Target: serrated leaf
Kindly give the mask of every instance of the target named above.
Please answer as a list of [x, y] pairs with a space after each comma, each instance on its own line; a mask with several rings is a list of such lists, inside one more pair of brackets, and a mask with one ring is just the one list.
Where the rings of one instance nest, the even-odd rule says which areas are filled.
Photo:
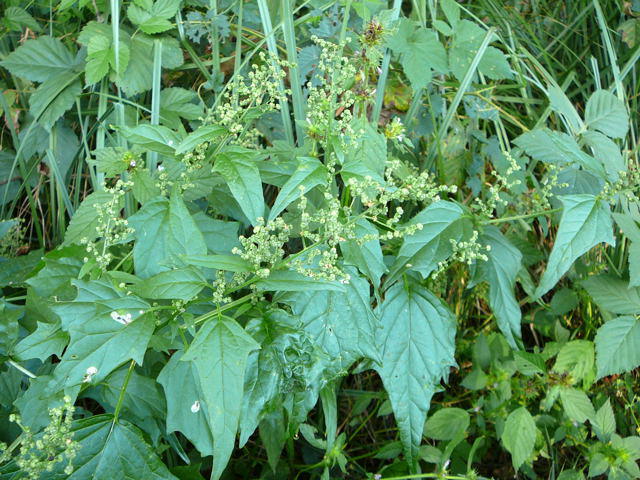
[[510, 413], [507, 418], [501, 438], [503, 444], [512, 456], [512, 462], [515, 470], [519, 469], [532, 453], [534, 448], [537, 428], [531, 415], [525, 407], [520, 407]]
[[135, 426], [121, 419], [115, 421], [112, 415], [98, 415], [76, 422], [72, 427], [74, 441], [79, 442], [80, 448], [77, 455], [73, 461], [74, 471], [69, 476], [63, 472], [66, 464], [62, 463], [57, 463], [51, 472], [43, 474], [42, 480], [55, 480], [63, 478], [70, 480], [129, 480], [133, 478], [142, 478], [150, 480], [178, 480], [169, 471], [152, 449], [145, 441], [141, 433]]
[[427, 419], [425, 426], [425, 436], [432, 439], [439, 440], [451, 440], [460, 434], [465, 432], [470, 423], [470, 416], [465, 410], [458, 408], [442, 408]]
[[256, 161], [259, 157], [259, 153], [239, 147], [224, 151], [215, 157], [214, 171], [219, 172], [225, 180], [230, 190], [243, 212], [254, 226], [257, 222], [257, 218], [264, 218], [264, 200], [262, 188], [262, 183]]
[[170, 270], [168, 265], [178, 263], [180, 255], [201, 255], [206, 254], [207, 248], [202, 235], [179, 195], [174, 193], [170, 200], [163, 198], [157, 198], [146, 203], [141, 210], [129, 218], [129, 223], [135, 230], [134, 235], [136, 239], [133, 250], [133, 256], [136, 274], [144, 279], [163, 271]]
[[[114, 194], [104, 191], [97, 191], [87, 196], [82, 202], [74, 214], [65, 233], [64, 244], [68, 245], [73, 243], [80, 244], [83, 239], [89, 242], [93, 242], [98, 236], [97, 228], [100, 222], [100, 216], [97, 209], [105, 205], [114, 200]], [[122, 202], [117, 199], [115, 208], [119, 212]]]
[[550, 130], [546, 128], [537, 128], [521, 135], [512, 142], [524, 150], [528, 155], [536, 160], [547, 163], [561, 166], [566, 165], [577, 164], [596, 175], [599, 178], [606, 179], [606, 173], [603, 165], [594, 158], [581, 150], [576, 141], [570, 136], [564, 133]]
[[14, 75], [25, 78], [31, 81], [40, 82], [44, 82], [54, 76], [66, 73], [75, 65], [75, 60], [74, 56], [64, 45], [59, 39], [54, 38], [47, 36], [42, 36], [33, 40], [28, 40], [22, 45], [8, 55], [0, 64]]
[[585, 131], [582, 135], [587, 144], [593, 149], [595, 157], [601, 161], [606, 171], [608, 179], [613, 182], [618, 181], [621, 172], [627, 172], [627, 167], [619, 147], [610, 139], [601, 133], [592, 131]]
[[[182, 124], [180, 119], [183, 118], [187, 120], [197, 120], [203, 116], [203, 109], [202, 104], [195, 92], [182, 88], [173, 87], [163, 89], [160, 93], [160, 116], [163, 123], [175, 129], [179, 129]], [[176, 150], [177, 154], [181, 153], [178, 147]]]
[[553, 368], [553, 372], [566, 373], [570, 374], [573, 381], [580, 381], [584, 379], [593, 379], [594, 355], [594, 346], [592, 342], [587, 340], [572, 340], [563, 345], [558, 354]]
[[635, 317], [623, 316], [611, 320], [598, 329], [595, 339], [597, 372], [597, 377], [601, 378], [605, 376], [624, 373], [632, 370], [640, 365], [640, 323]]
[[203, 395], [201, 406], [208, 411], [208, 419], [213, 436], [214, 451], [212, 479], [217, 480], [222, 474], [233, 451], [242, 403], [244, 377], [247, 358], [250, 352], [261, 347], [233, 319], [223, 317], [209, 320], [199, 331], [181, 361], [191, 361], [197, 370]]
[[521, 310], [514, 293], [516, 278], [522, 266], [522, 253], [495, 227], [490, 227], [485, 230], [480, 239], [480, 243], [489, 246], [490, 250], [486, 253], [488, 260], [479, 262], [479, 267], [482, 277], [489, 283], [489, 303], [495, 315], [499, 327], [512, 348], [518, 348], [518, 341], [521, 337]]
[[574, 261], [593, 247], [602, 242], [614, 245], [615, 241], [609, 205], [592, 195], [581, 194], [583, 195], [568, 195], [559, 197], [563, 205], [563, 211], [554, 245], [547, 263], [547, 267], [535, 292], [536, 297], [540, 297], [550, 290], [570, 268]]
[[360, 130], [363, 132], [357, 139], [354, 147], [348, 155], [339, 173], [346, 183], [352, 178], [362, 181], [369, 177], [381, 184], [385, 184], [384, 171], [387, 159], [387, 140], [384, 135], [378, 132], [375, 126], [365, 120], [356, 120], [353, 126], [356, 131]]
[[288, 295], [282, 299], [292, 307], [293, 313], [299, 317], [305, 331], [334, 359], [346, 369], [356, 360], [366, 357], [378, 362], [380, 357], [375, 344], [376, 331], [379, 327], [379, 322], [370, 307], [368, 282], [351, 271], [351, 278], [349, 283], [344, 287], [344, 291], [304, 291]]
[[32, 15], [22, 8], [15, 6], [9, 6], [4, 12], [4, 21], [10, 30], [15, 31], [21, 31], [22, 27], [26, 27], [36, 32], [40, 32], [41, 28], [37, 21], [33, 17]]
[[95, 158], [95, 160], [90, 160], [89, 162], [96, 167], [97, 171], [105, 173], [105, 177], [111, 177], [120, 174], [129, 168], [129, 165], [123, 158], [126, 151], [123, 147], [106, 147], [92, 151]]
[[151, 34], [161, 33], [172, 28], [173, 24], [165, 18], [158, 17], [152, 13], [132, 4], [127, 8], [127, 15], [133, 24], [137, 25], [144, 33]]
[[587, 102], [585, 112], [585, 121], [588, 127], [592, 128], [599, 131], [612, 138], [625, 138], [629, 127], [629, 118], [625, 106], [615, 95], [608, 91], [604, 90], [598, 90], [591, 95]]
[[616, 422], [614, 413], [609, 399], [607, 399], [605, 403], [599, 408], [595, 415], [590, 421], [599, 440], [603, 442], [609, 441], [612, 434], [614, 434], [616, 430]]
[[394, 414], [407, 459], [411, 466], [416, 461], [426, 416], [433, 395], [442, 378], [446, 378], [450, 367], [455, 365], [454, 355], [455, 347], [455, 326], [454, 317], [442, 301], [422, 287], [418, 286], [394, 284], [388, 291], [378, 311], [382, 329], [378, 330], [377, 342], [382, 358], [381, 365], [375, 367], [381, 377], [392, 404]]
[[198, 270], [192, 267], [187, 267], [161, 272], [147, 279], [135, 287], [133, 291], [142, 297], [152, 299], [164, 299], [171, 300], [178, 299], [186, 301], [193, 299], [207, 284], [206, 280]]
[[166, 424], [167, 432], [180, 431], [193, 443], [202, 456], [209, 456], [214, 454], [214, 444], [207, 409], [201, 407], [204, 397], [195, 365], [191, 362], [180, 361], [184, 353], [180, 351], [173, 354], [158, 376], [158, 381], [163, 387], [167, 404], [167, 413]]
[[327, 171], [323, 164], [317, 159], [309, 157], [303, 157], [298, 159], [298, 166], [286, 183], [282, 187], [272, 206], [268, 219], [270, 221], [274, 220], [288, 205], [317, 186], [323, 184], [327, 181]]
[[446, 201], [438, 201], [418, 213], [409, 223], [410, 225], [421, 224], [422, 228], [417, 230], [414, 234], [405, 236], [404, 241], [395, 262], [391, 268], [388, 281], [396, 277], [403, 267], [417, 271], [426, 279], [437, 267], [439, 262], [446, 260], [453, 252], [451, 240], [460, 240], [463, 234], [465, 220], [463, 216], [463, 210], [456, 204]]
[[591, 402], [585, 392], [574, 388], [565, 388], [560, 391], [561, 401], [566, 415], [572, 420], [579, 423], [583, 423], [588, 419], [595, 417], [595, 410]]
[[640, 313], [640, 288], [636, 287], [630, 288], [629, 283], [609, 275], [599, 275], [597, 276], [592, 276], [582, 282], [582, 284], [590, 295], [600, 308], [614, 314], [631, 315]]

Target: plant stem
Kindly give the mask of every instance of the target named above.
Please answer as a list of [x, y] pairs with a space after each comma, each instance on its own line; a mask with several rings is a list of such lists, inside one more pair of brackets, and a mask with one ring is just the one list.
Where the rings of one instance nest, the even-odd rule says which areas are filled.
[[545, 215], [550, 215], [554, 213], [560, 212], [563, 208], [555, 208], [555, 209], [540, 211], [527, 214], [520, 215], [500, 218], [484, 221], [480, 223], [484, 225], [504, 223], [507, 222], [524, 219]]
[[135, 361], [131, 360], [124, 382], [120, 392], [116, 407], [114, 413], [114, 424], [118, 420], [119, 414], [121, 410], [123, 402], [124, 402], [124, 398], [128, 384], [132, 375], [135, 365]]

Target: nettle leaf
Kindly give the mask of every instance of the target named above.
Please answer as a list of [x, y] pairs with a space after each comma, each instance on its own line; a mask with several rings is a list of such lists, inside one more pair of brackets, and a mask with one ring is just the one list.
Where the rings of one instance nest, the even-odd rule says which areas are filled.
[[59, 39], [54, 38], [47, 36], [42, 36], [33, 40], [28, 40], [22, 45], [8, 55], [0, 64], [14, 75], [36, 82], [44, 82], [54, 76], [69, 72], [75, 65], [75, 57], [64, 45]]
[[[155, 315], [143, 313], [151, 307], [147, 302], [132, 295], [126, 295], [113, 288], [110, 283], [101, 280], [86, 282], [78, 280], [73, 283], [78, 289], [78, 294], [75, 300], [68, 302], [60, 302], [51, 307], [61, 320], [62, 329], [70, 334], [70, 342], [60, 362], [54, 370], [55, 383], [58, 388], [69, 388], [87, 382], [99, 382], [120, 365], [130, 359], [141, 365], [155, 325]], [[97, 371], [87, 380], [87, 370], [93, 366]]]
[[240, 273], [253, 271], [253, 265], [237, 255], [192, 255], [181, 257], [185, 262], [191, 265], [214, 269]]
[[460, 434], [465, 432], [470, 423], [470, 416], [465, 410], [458, 408], [442, 408], [429, 417], [425, 424], [425, 436], [432, 439], [439, 440], [452, 440]]
[[223, 127], [216, 125], [206, 125], [198, 127], [195, 131], [188, 134], [180, 143], [177, 147], [175, 153], [178, 155], [186, 153], [194, 149], [199, 145], [206, 142], [210, 142], [219, 138], [226, 134], [228, 132]]
[[352, 177], [358, 180], [364, 180], [368, 177], [382, 184], [385, 184], [384, 173], [387, 157], [387, 140], [385, 136], [377, 131], [376, 127], [366, 120], [356, 120], [354, 123], [354, 130], [364, 132], [358, 138], [354, 147], [347, 157], [340, 171], [341, 176], [347, 184]]
[[4, 24], [12, 31], [21, 31], [22, 27], [26, 27], [36, 32], [40, 32], [42, 30], [38, 22], [34, 19], [32, 15], [22, 8], [15, 6], [9, 6], [4, 12]]
[[64, 473], [65, 463], [58, 463], [53, 466], [53, 470], [42, 475], [42, 480], [55, 480], [63, 478], [70, 480], [128, 480], [134, 478], [142, 478], [152, 480], [178, 480], [169, 471], [151, 447], [146, 443], [142, 434], [135, 426], [124, 420], [120, 419], [116, 421], [112, 415], [96, 415], [89, 418], [77, 421], [72, 428], [74, 441], [79, 442], [80, 448], [77, 455], [73, 461], [74, 471], [69, 475]]
[[60, 73], [50, 77], [39, 86], [36, 90], [29, 98], [30, 112], [40, 125], [49, 131], [54, 123], [68, 110], [74, 105], [76, 99], [80, 94], [82, 90], [82, 86], [79, 79], [80, 73], [71, 70]]
[[169, 265], [179, 262], [179, 255], [203, 255], [207, 253], [207, 249], [203, 236], [179, 195], [174, 193], [169, 200], [163, 198], [157, 198], [144, 204], [141, 210], [128, 219], [135, 231], [134, 235], [136, 239], [133, 250], [133, 256], [136, 274], [144, 279], [170, 269]]
[[378, 362], [380, 357], [375, 344], [376, 331], [379, 327], [379, 321], [371, 309], [369, 298], [369, 285], [367, 281], [357, 275], [354, 271], [350, 271], [351, 278], [343, 291], [303, 291], [285, 296], [282, 300], [290, 305], [294, 314], [299, 317], [305, 331], [334, 359], [346, 370], [355, 360], [366, 357]]
[[581, 194], [583, 195], [568, 195], [559, 197], [563, 205], [563, 211], [554, 245], [547, 263], [547, 267], [535, 292], [536, 297], [540, 297], [549, 291], [569, 269], [575, 260], [599, 243], [604, 242], [614, 246], [615, 241], [611, 216], [608, 204], [592, 195]]
[[468, 222], [461, 207], [454, 203], [446, 201], [439, 201], [432, 204], [420, 212], [410, 221], [410, 225], [421, 224], [422, 228], [418, 230], [412, 235], [405, 236], [404, 241], [390, 272], [387, 282], [391, 282], [404, 268], [417, 271], [426, 279], [437, 267], [439, 262], [445, 261], [453, 252], [452, 239], [459, 241], [461, 239]]
[[629, 287], [640, 287], [640, 215], [636, 212], [634, 213], [613, 213], [613, 217], [618, 225], [622, 230], [624, 234], [630, 241], [628, 245], [628, 250], [629, 276], [630, 280]]
[[[451, 72], [455, 75], [458, 80], [462, 80], [478, 51], [487, 32], [475, 23], [467, 20], [460, 20], [457, 24], [454, 31], [451, 47], [449, 51], [449, 65]], [[508, 78], [512, 78], [513, 75], [506, 56], [498, 49], [494, 47], [488, 47], [482, 57], [478, 65], [478, 71], [484, 75], [491, 79], [498, 80]]]
[[582, 284], [589, 294], [602, 310], [621, 315], [636, 314], [640, 314], [640, 288], [636, 287], [631, 287], [628, 282], [609, 275], [600, 275], [596, 276], [592, 276], [582, 282]]
[[629, 316], [622, 316], [609, 321], [599, 328], [595, 338], [597, 373], [598, 378], [631, 371], [640, 365], [640, 322], [637, 318]]
[[376, 237], [361, 244], [356, 240], [350, 240], [340, 243], [340, 247], [346, 264], [351, 265], [356, 267], [371, 280], [376, 287], [380, 285], [380, 279], [387, 269], [383, 259], [383, 255], [379, 239], [377, 238], [379, 234], [377, 228], [371, 223], [363, 218], [358, 218], [355, 223], [355, 238], [360, 239], [371, 236]]
[[537, 429], [534, 419], [525, 407], [520, 407], [510, 413], [507, 418], [501, 438], [503, 444], [512, 456], [512, 463], [516, 471], [526, 462], [534, 450]]
[[200, 403], [207, 411], [213, 438], [214, 452], [212, 478], [216, 480], [221, 476], [233, 451], [242, 403], [246, 360], [250, 352], [261, 347], [234, 320], [226, 317], [211, 319], [199, 331], [182, 360], [192, 362], [197, 370], [203, 397]]
[[85, 79], [87, 84], [92, 84], [98, 82], [112, 70], [119, 74], [125, 71], [128, 65], [130, 57], [130, 50], [127, 41], [119, 41], [117, 50], [118, 56], [118, 60], [116, 63], [116, 49], [111, 36], [103, 36], [99, 35], [91, 38], [88, 43], [86, 64], [85, 69]]
[[51, 251], [43, 257], [44, 267], [34, 276], [26, 280], [26, 282], [38, 296], [43, 298], [54, 297], [58, 297], [62, 299], [68, 299], [73, 298], [76, 292], [69, 281], [77, 278], [84, 263], [83, 258], [86, 254], [85, 248], [77, 246], [70, 246]]
[[612, 138], [625, 138], [629, 127], [629, 117], [623, 102], [610, 92], [605, 90], [598, 90], [591, 95], [587, 102], [585, 112], [585, 122], [588, 127], [599, 131]]
[[92, 151], [95, 160], [89, 160], [90, 164], [96, 167], [97, 171], [105, 173], [105, 177], [112, 177], [121, 173], [128, 169], [130, 165], [125, 161], [123, 157], [126, 151], [123, 147], [106, 147]]
[[215, 156], [214, 171], [219, 172], [225, 180], [232, 194], [251, 223], [256, 226], [258, 218], [264, 218], [264, 210], [265, 206], [260, 175], [256, 162], [263, 156], [258, 152], [239, 147], [232, 147]]
[[448, 71], [446, 51], [438, 40], [436, 33], [432, 30], [419, 26], [414, 22], [405, 18], [401, 18], [397, 32], [388, 42], [389, 47], [396, 53], [401, 55], [401, 61], [404, 71], [414, 90], [424, 88], [431, 80], [433, 70], [443, 74]]
[[587, 144], [591, 147], [594, 153], [595, 157], [599, 159], [604, 166], [609, 180], [615, 182], [619, 179], [620, 173], [627, 171], [627, 167], [620, 150], [620, 147], [613, 141], [601, 133], [592, 131], [585, 131], [582, 135]]
[[206, 280], [203, 276], [197, 269], [190, 267], [186, 267], [158, 273], [142, 282], [133, 289], [135, 293], [145, 298], [154, 299], [166, 299], [170, 300], [177, 299], [188, 301], [195, 297], [207, 284]]
[[[114, 199], [114, 194], [103, 191], [97, 191], [87, 196], [80, 205], [73, 216], [65, 233], [64, 244], [68, 245], [74, 243], [78, 244], [84, 239], [90, 242], [94, 241], [98, 237], [97, 227], [99, 226], [100, 218], [97, 209], [102, 206], [104, 206]], [[119, 211], [123, 202], [119, 201], [115, 211]]]
[[579, 423], [584, 423], [586, 420], [594, 418], [596, 412], [591, 402], [585, 392], [574, 388], [565, 388], [560, 391], [560, 397], [565, 413], [570, 419]]
[[205, 397], [201, 387], [197, 369], [194, 363], [181, 361], [185, 352], [179, 351], [173, 354], [160, 373], [157, 380], [163, 387], [167, 404], [167, 416], [166, 420], [167, 432], [180, 431], [192, 442], [200, 453], [204, 456], [214, 455], [214, 446], [212, 432], [210, 427], [209, 412], [207, 408], [202, 408]]
[[291, 203], [310, 191], [315, 187], [326, 183], [327, 179], [327, 169], [318, 159], [307, 157], [298, 158], [298, 166], [286, 183], [282, 187], [272, 206], [268, 219], [269, 221], [273, 220]]
[[479, 243], [490, 246], [490, 250], [486, 254], [488, 258], [487, 262], [480, 261], [478, 265], [481, 277], [489, 283], [489, 303], [495, 315], [500, 329], [511, 346], [516, 349], [521, 336], [521, 310], [514, 293], [516, 279], [522, 266], [522, 253], [495, 227], [489, 227], [484, 231]]
[[218, 220], [208, 216], [203, 212], [199, 212], [192, 216], [199, 229], [202, 233], [208, 250], [216, 254], [226, 255], [231, 253], [233, 249], [241, 247], [238, 238], [238, 231], [241, 225], [237, 222]]
[[512, 142], [524, 150], [528, 155], [536, 160], [556, 165], [565, 165], [576, 164], [593, 173], [599, 178], [606, 179], [606, 173], [602, 163], [597, 161], [596, 159], [582, 151], [576, 141], [570, 135], [560, 132], [552, 131], [546, 128], [537, 128], [521, 135]]
[[454, 358], [455, 346], [455, 323], [453, 315], [441, 300], [419, 285], [407, 285], [395, 284], [386, 293], [386, 297], [377, 311], [383, 328], [378, 330], [377, 341], [382, 357], [382, 365], [375, 367], [381, 377], [390, 399], [407, 459], [411, 466], [416, 462], [426, 416], [433, 395], [437, 389], [440, 381], [448, 376], [449, 367], [456, 365]]

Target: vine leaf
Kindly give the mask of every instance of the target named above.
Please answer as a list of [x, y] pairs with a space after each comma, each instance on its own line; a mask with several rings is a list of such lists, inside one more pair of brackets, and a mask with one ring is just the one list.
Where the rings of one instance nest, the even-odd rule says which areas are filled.
[[555, 242], [548, 261], [547, 267], [535, 292], [536, 299], [540, 297], [549, 291], [569, 269], [575, 260], [599, 243], [604, 242], [614, 246], [615, 241], [611, 216], [608, 204], [592, 195], [584, 194], [578, 194], [559, 197], [563, 204], [563, 211]]
[[[259, 344], [232, 319], [227, 317], [212, 319], [202, 327], [182, 359], [193, 363], [197, 372], [203, 397], [200, 403], [206, 412], [212, 433], [214, 452], [212, 479], [217, 480], [222, 474], [233, 451], [242, 403], [244, 383], [245, 367], [249, 353], [260, 348]], [[181, 408], [190, 408], [187, 404]]]
[[455, 345], [455, 328], [454, 317], [442, 301], [422, 287], [396, 284], [386, 292], [386, 297], [379, 308], [379, 315], [382, 326], [378, 333], [378, 344], [382, 357], [382, 365], [375, 367], [381, 377], [390, 399], [407, 459], [410, 465], [417, 461], [418, 449], [431, 399], [438, 387], [440, 380], [447, 377], [449, 368], [456, 364], [454, 359]]

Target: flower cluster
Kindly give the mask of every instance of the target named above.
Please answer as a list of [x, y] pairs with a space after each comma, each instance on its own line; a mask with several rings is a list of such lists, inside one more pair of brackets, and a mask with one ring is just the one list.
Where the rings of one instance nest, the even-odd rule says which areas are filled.
[[79, 449], [79, 443], [73, 440], [74, 435], [71, 429], [74, 410], [73, 403], [69, 397], [65, 397], [63, 406], [49, 409], [50, 422], [41, 435], [34, 435], [29, 427], [23, 424], [19, 415], [13, 413], [9, 420], [19, 425], [23, 432], [20, 438], [20, 452], [15, 458], [16, 464], [28, 480], [37, 480], [43, 472], [50, 472], [56, 464], [63, 462], [67, 463], [64, 469], [65, 475], [71, 475], [73, 471], [72, 461], [76, 456]]
[[95, 242], [88, 238], [82, 238], [79, 242], [85, 246], [87, 256], [84, 261], [89, 262], [89, 258], [93, 258], [102, 270], [106, 270], [113, 258], [112, 254], [109, 251], [109, 247], [125, 240], [135, 231], [129, 226], [128, 221], [121, 216], [121, 210], [124, 196], [128, 190], [133, 186], [133, 182], [118, 179], [113, 187], [105, 188], [105, 192], [111, 194], [111, 199], [104, 203], [96, 203], [95, 206], [97, 218], [96, 237], [101, 239], [100, 243]]
[[250, 237], [240, 236], [239, 239], [243, 249], [235, 248], [231, 251], [252, 264], [256, 272], [257, 276], [264, 278], [268, 277], [270, 273], [270, 269], [283, 258], [285, 254], [284, 245], [290, 239], [291, 233], [291, 226], [286, 223], [280, 216], [273, 221], [265, 222], [263, 218], [257, 218], [257, 224], [254, 226], [253, 233]]
[[522, 182], [517, 179], [512, 181], [508, 177], [522, 169], [515, 159], [509, 152], [503, 152], [509, 164], [509, 166], [504, 174], [500, 174], [496, 170], [492, 170], [490, 174], [494, 177], [494, 181], [489, 186], [487, 199], [475, 198], [471, 208], [479, 215], [491, 218], [499, 207], [505, 207], [509, 204], [500, 194], [504, 191], [509, 191]]

